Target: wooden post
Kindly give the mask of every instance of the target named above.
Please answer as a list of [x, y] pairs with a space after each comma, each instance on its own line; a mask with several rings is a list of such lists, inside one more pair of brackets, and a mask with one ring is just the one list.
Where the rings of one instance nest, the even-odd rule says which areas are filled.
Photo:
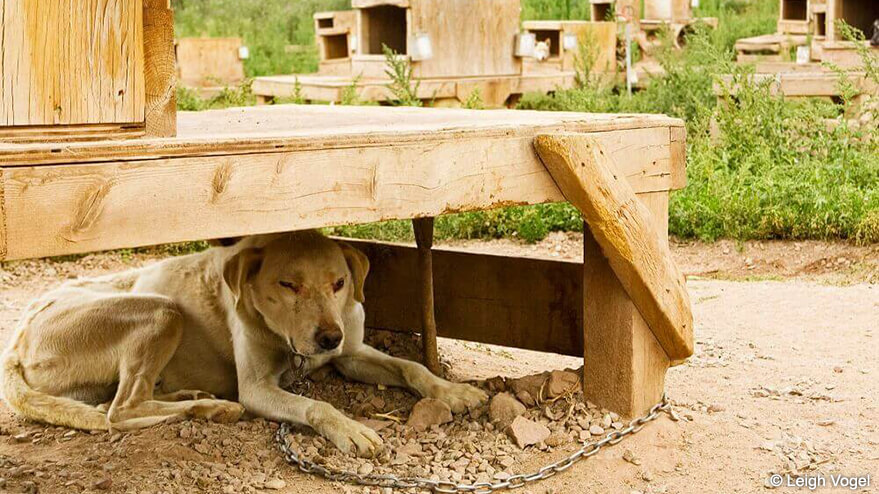
[[434, 374], [439, 375], [441, 371], [438, 357], [437, 342], [437, 332], [434, 309], [434, 299], [432, 254], [431, 250], [433, 241], [434, 225], [434, 217], [413, 219], [413, 225], [418, 251], [419, 279], [421, 310], [422, 329], [421, 333], [425, 365]]
[[172, 137], [176, 135], [176, 77], [174, 43], [173, 16], [169, 0], [144, 0], [143, 5], [144, 71], [145, 95], [145, 132], [148, 137]]
[[[584, 392], [587, 399], [627, 417], [641, 416], [659, 401], [664, 391], [664, 377], [671, 362], [622, 286], [588, 226], [584, 223], [584, 269], [583, 273], [584, 313]], [[638, 196], [650, 208], [658, 223], [665, 224], [667, 220], [667, 191]]]

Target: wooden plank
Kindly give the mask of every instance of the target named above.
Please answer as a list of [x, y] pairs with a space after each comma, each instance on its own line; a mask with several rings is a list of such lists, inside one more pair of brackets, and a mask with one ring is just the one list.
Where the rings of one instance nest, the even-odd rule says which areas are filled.
[[565, 135], [540, 135], [535, 138], [535, 148], [565, 197], [580, 210], [613, 271], [671, 360], [689, 357], [693, 351], [692, 315], [684, 278], [675, 265], [667, 244], [661, 237], [648, 209], [635, 198], [634, 191], [623, 177], [619, 168], [598, 142], [587, 136]]
[[[5, 174], [6, 216], [10, 244], [7, 255], [8, 259], [46, 256], [201, 239], [428, 216], [520, 204], [532, 204], [564, 200], [532, 148], [532, 136], [486, 138], [473, 136], [449, 140], [412, 142], [391, 147], [351, 147], [220, 156], [204, 156], [85, 164], [6, 168]], [[668, 127], [598, 132], [593, 136], [624, 165], [618, 171], [629, 179], [636, 192], [668, 190], [673, 182]]]
[[512, 75], [521, 73], [521, 59], [514, 57], [514, 36], [519, 32], [520, 12], [520, 0], [420, 0], [411, 4], [411, 19], [410, 34], [421, 33], [430, 35], [434, 54], [433, 58], [415, 63], [413, 67], [415, 76], [419, 78], [454, 77], [492, 75]]
[[143, 0], [143, 43], [145, 98], [145, 105], [143, 118], [145, 122], [146, 134], [153, 137], [173, 137], [176, 133], [176, 76], [174, 46], [173, 15], [170, 5], [170, 0]]
[[[440, 336], [445, 337], [582, 357], [583, 340], [582, 321], [582, 264], [577, 262], [483, 254], [452, 248], [434, 248], [433, 253], [434, 288], [437, 332]], [[409, 332], [417, 332], [421, 326], [421, 312], [418, 304], [399, 302], [412, 299], [412, 293], [418, 293], [418, 255], [415, 246], [345, 239], [370, 257], [370, 272], [365, 285], [365, 309], [367, 327]]]
[[0, 62], [0, 125], [9, 126], [58, 125], [141, 122], [144, 110], [143, 41], [141, 0], [84, 0], [80, 2], [48, 2], [37, 0], [0, 0], [3, 22]]
[[[496, 110], [473, 111], [405, 108], [305, 105], [275, 105], [269, 106], [181, 113], [179, 136], [173, 139], [146, 139], [79, 143], [0, 144], [0, 161], [3, 166], [32, 166], [42, 164], [92, 163], [119, 160], [161, 159], [172, 157], [196, 157], [361, 147], [392, 147], [413, 143], [425, 144], [469, 138], [492, 139], [499, 137], [531, 137], [542, 132], [600, 132], [620, 130], [644, 130], [661, 127], [682, 126], [682, 121], [659, 115], [590, 114], [579, 113]], [[683, 170], [683, 163], [674, 163], [671, 169], [673, 174]], [[665, 145], [658, 136], [652, 143], [660, 147]], [[618, 136], [622, 143], [627, 138]], [[641, 135], [632, 134], [634, 140]]]
[[144, 123], [137, 123], [123, 124], [111, 123], [107, 124], [50, 125], [0, 127], [0, 141], [7, 142], [43, 142], [50, 140], [61, 142], [66, 141], [105, 139], [130, 139], [145, 136]]
[[229, 37], [227, 38], [181, 38], [176, 41], [176, 61], [178, 72], [178, 82], [182, 85], [192, 87], [209, 87], [235, 85], [244, 80], [244, 68], [238, 52], [243, 43], [240, 38]]
[[[584, 264], [583, 275], [584, 299], [584, 374], [590, 377], [584, 380], [584, 392], [587, 399], [629, 417], [640, 416], [647, 412], [662, 396], [666, 371], [670, 364], [668, 357], [619, 281], [588, 225], [584, 225]], [[663, 192], [640, 195], [639, 199], [650, 212], [662, 238], [666, 239], [668, 194]]]

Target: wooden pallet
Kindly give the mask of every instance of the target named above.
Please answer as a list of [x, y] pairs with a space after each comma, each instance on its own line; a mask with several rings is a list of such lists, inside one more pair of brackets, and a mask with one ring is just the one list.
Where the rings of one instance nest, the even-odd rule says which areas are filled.
[[571, 201], [586, 217], [585, 265], [431, 250], [425, 220], [417, 220], [421, 248], [360, 243], [373, 262], [366, 308], [372, 326], [425, 333], [431, 342], [426, 315], [435, 313], [431, 302], [416, 310], [399, 305], [400, 296], [412, 297], [414, 262], [435, 255], [431, 276], [438, 306], [435, 329], [441, 335], [585, 356], [587, 397], [630, 416], [642, 413], [661, 397], [666, 367], [692, 353], [692, 323], [683, 280], [670, 261], [667, 240], [668, 192], [685, 184], [685, 133], [682, 121], [656, 115], [594, 115], [558, 112], [480, 111], [367, 107], [333, 107], [281, 105], [179, 114], [177, 137], [113, 141], [0, 143], [0, 260], [59, 255], [135, 246], [398, 219], [419, 218], [519, 204]]

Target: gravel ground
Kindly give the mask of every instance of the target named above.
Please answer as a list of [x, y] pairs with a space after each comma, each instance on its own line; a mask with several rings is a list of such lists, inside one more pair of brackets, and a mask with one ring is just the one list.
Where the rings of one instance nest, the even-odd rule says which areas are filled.
[[[810, 475], [817, 473], [876, 474], [879, 463], [877, 425], [877, 345], [874, 331], [879, 315], [877, 248], [815, 242], [719, 243], [675, 243], [673, 253], [688, 276], [696, 321], [696, 354], [683, 365], [669, 371], [667, 390], [683, 420], [676, 422], [662, 416], [638, 434], [555, 477], [521, 491], [536, 493], [596, 492], [600, 493], [761, 492], [771, 472]], [[389, 448], [377, 458], [369, 461], [346, 457], [306, 430], [298, 430], [288, 439], [298, 448], [325, 463], [373, 473], [393, 472], [438, 478], [488, 480], [534, 470], [573, 451], [581, 438], [592, 438], [622, 425], [614, 413], [585, 403], [577, 390], [560, 384], [552, 395], [544, 370], [570, 369], [552, 382], [565, 384], [579, 377], [579, 359], [442, 339], [439, 346], [449, 378], [476, 382], [497, 396], [497, 403], [419, 431], [408, 422], [417, 398], [404, 391], [346, 382], [332, 371], [315, 376], [310, 392], [379, 430]], [[270, 441], [277, 424], [258, 419], [227, 425], [192, 422], [168, 424], [129, 434], [83, 433], [21, 421], [0, 405], [0, 492], [287, 492], [291, 493], [382, 492], [318, 480], [287, 468]], [[106, 253], [68, 260], [10, 262], [0, 267], [0, 340], [4, 345], [28, 300], [65, 278], [108, 273], [155, 260], [159, 253]], [[580, 249], [577, 235], [554, 234], [537, 246], [507, 241], [454, 243], [458, 246], [520, 255], [577, 258]], [[393, 354], [417, 359], [418, 338], [377, 332], [370, 335], [370, 343]], [[509, 417], [521, 414], [508, 428]], [[862, 492], [876, 492], [875, 484]]]

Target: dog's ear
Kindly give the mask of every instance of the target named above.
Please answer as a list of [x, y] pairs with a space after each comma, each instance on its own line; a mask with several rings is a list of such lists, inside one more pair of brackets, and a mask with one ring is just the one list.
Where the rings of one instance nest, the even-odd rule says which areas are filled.
[[369, 260], [365, 254], [344, 241], [336, 241], [342, 250], [345, 259], [354, 279], [353, 293], [355, 300], [362, 303], [365, 299], [364, 294], [364, 283], [370, 267]]
[[262, 265], [263, 257], [263, 249], [259, 248], [248, 248], [239, 252], [227, 260], [223, 270], [223, 278], [237, 300], [240, 297], [244, 284], [251, 280], [259, 271]]

